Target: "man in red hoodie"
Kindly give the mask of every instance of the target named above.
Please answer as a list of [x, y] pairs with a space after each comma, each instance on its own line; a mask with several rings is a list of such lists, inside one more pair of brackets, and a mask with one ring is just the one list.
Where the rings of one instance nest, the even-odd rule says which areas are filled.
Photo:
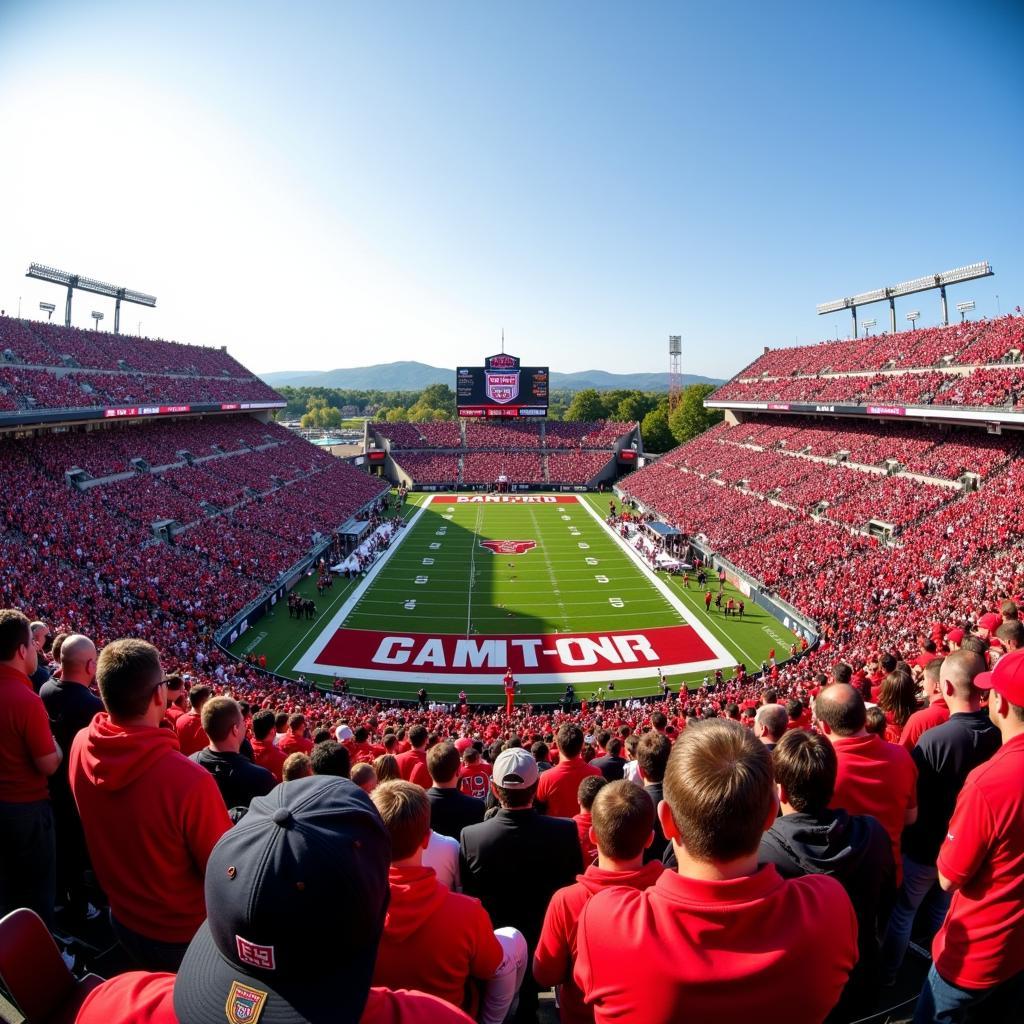
[[429, 801], [424, 790], [414, 783], [396, 780], [378, 785], [371, 796], [391, 837], [390, 900], [372, 983], [389, 988], [410, 988], [440, 997], [455, 1006], [473, 1011], [473, 999], [467, 999], [467, 983], [471, 978], [486, 985], [483, 1001], [478, 1017], [482, 1024], [501, 1024], [524, 978], [527, 960], [526, 942], [521, 933], [508, 927], [497, 934], [486, 911], [477, 899], [449, 891], [438, 879], [433, 868], [422, 866], [422, 857], [431, 837]]
[[767, 1016], [791, 1024], [820, 1024], [837, 1002], [857, 957], [857, 921], [850, 901], [838, 880], [821, 874], [784, 880], [771, 863], [758, 867], [759, 839], [776, 818], [778, 807], [770, 753], [738, 722], [715, 719], [688, 726], [672, 749], [664, 782], [664, 797], [656, 812], [677, 859], [677, 871], [665, 870], [648, 890], [613, 886], [593, 895], [579, 917], [574, 978], [599, 1024], [612, 1021], [642, 1021], [646, 1024], [692, 1021], [739, 1024], [766, 1018], [766, 1008], [775, 1007], [781, 993], [799, 991], [799, 999], [787, 1000], [783, 1011]]
[[575, 883], [556, 892], [549, 905], [533, 963], [533, 976], [542, 988], [560, 986], [560, 1017], [563, 1024], [591, 1024], [595, 1018], [592, 1009], [584, 1004], [582, 993], [571, 977], [576, 957], [578, 920], [583, 908], [594, 894], [611, 886], [625, 886], [635, 889], [647, 889], [656, 882], [664, 869], [659, 861], [644, 862], [644, 852], [654, 839], [655, 807], [647, 793], [631, 782], [621, 780], [602, 786], [594, 799], [590, 837], [598, 852], [598, 863], [588, 867]]
[[550, 816], [572, 818], [579, 813], [578, 788], [583, 778], [590, 776], [600, 776], [600, 771], [584, 761], [581, 756], [584, 740], [583, 732], [577, 724], [566, 722], [560, 726], [556, 735], [556, 743], [559, 753], [559, 761], [555, 766], [541, 775], [537, 793], [537, 802], [544, 805], [545, 813]]
[[597, 854], [597, 849], [592, 838], [592, 807], [598, 792], [607, 782], [603, 775], [586, 777], [581, 782], [578, 789], [578, 799], [580, 807], [580, 811], [573, 819], [577, 827], [584, 868], [592, 864]]
[[191, 709], [179, 717], [175, 723], [180, 752], [186, 756], [196, 753], [207, 745], [209, 740], [202, 727], [201, 716], [203, 705], [212, 695], [212, 688], [206, 685], [192, 687], [187, 698]]
[[413, 782], [427, 790], [432, 786], [432, 781], [427, 764], [426, 753], [426, 746], [428, 738], [427, 728], [420, 724], [416, 724], [410, 728], [408, 735], [412, 748], [397, 756], [397, 760], [402, 779]]
[[232, 824], [212, 775], [180, 753], [174, 734], [160, 727], [166, 705], [164, 676], [156, 648], [142, 640], [124, 639], [107, 644], [98, 661], [96, 679], [106, 711], [96, 715], [90, 726], [77, 734], [70, 753], [69, 782], [80, 813], [94, 872], [109, 898], [112, 924], [118, 939], [140, 965], [153, 969], [176, 970], [193, 935], [206, 916], [203, 887], [207, 859], [216, 841]]
[[289, 716], [287, 724], [287, 731], [278, 744], [278, 749], [286, 757], [293, 753], [309, 754], [313, 747], [313, 742], [306, 734], [306, 717], [300, 713], [294, 713]]
[[252, 718], [254, 763], [267, 769], [273, 775], [277, 782], [282, 782], [282, 771], [286, 756], [274, 745], [275, 729], [275, 715], [273, 711], [265, 709], [256, 713]]

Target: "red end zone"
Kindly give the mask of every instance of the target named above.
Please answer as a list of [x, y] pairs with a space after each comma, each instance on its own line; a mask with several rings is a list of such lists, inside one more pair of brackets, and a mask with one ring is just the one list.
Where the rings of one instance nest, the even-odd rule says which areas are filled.
[[314, 660], [318, 671], [352, 675], [356, 677], [416, 681], [453, 676], [461, 682], [492, 682], [508, 668], [526, 682], [651, 677], [661, 668], [665, 673], [700, 670], [722, 664], [692, 626], [680, 625], [640, 630], [535, 635], [437, 636], [415, 633], [394, 633], [339, 628]]
[[577, 496], [573, 494], [541, 495], [515, 494], [479, 495], [454, 494], [435, 494], [430, 497], [432, 503], [453, 504], [579, 504]]

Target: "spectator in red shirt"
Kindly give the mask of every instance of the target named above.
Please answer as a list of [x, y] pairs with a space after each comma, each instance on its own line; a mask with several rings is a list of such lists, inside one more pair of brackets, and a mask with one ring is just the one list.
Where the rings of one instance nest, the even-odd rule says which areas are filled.
[[899, 744], [910, 752], [922, 734], [927, 730], [948, 720], [950, 711], [942, 694], [940, 682], [940, 672], [944, 658], [933, 658], [925, 667], [922, 678], [925, 699], [928, 703], [926, 707], [916, 711], [910, 716], [903, 728], [899, 738]]
[[[472, 1024], [471, 1018], [444, 1001], [423, 993], [370, 987], [388, 901], [389, 837], [368, 796], [347, 780], [320, 775], [284, 786], [254, 800], [245, 819], [223, 836], [210, 855], [207, 888], [209, 917], [192, 942], [177, 974], [129, 972], [106, 982], [89, 994], [78, 1014], [75, 1024], [217, 1024], [261, 1020], [341, 1024]], [[296, 921], [315, 920], [327, 907], [344, 908], [325, 943], [321, 929], [296, 927]]]
[[573, 818], [579, 811], [578, 791], [580, 782], [588, 776], [600, 776], [600, 771], [583, 760], [581, 756], [584, 740], [584, 733], [576, 723], [566, 722], [560, 726], [556, 735], [556, 745], [559, 752], [559, 762], [551, 769], [541, 774], [536, 798], [545, 813], [553, 817]]
[[188, 701], [182, 677], [176, 674], [169, 674], [166, 679], [167, 685], [167, 706], [165, 717], [171, 728], [175, 728], [179, 718], [186, 713]]
[[54, 819], [47, 781], [58, 769], [63, 755], [52, 736], [47, 713], [40, 697], [35, 693], [30, 678], [37, 669], [38, 654], [27, 617], [15, 609], [0, 610], [0, 830], [0, 916], [24, 905], [36, 911], [49, 925], [53, 921], [56, 861]]
[[500, 940], [488, 915], [478, 899], [449, 891], [438, 879], [433, 868], [423, 866], [422, 858], [431, 836], [430, 805], [424, 790], [414, 783], [398, 780], [379, 785], [371, 796], [391, 837], [390, 900], [373, 978], [374, 983], [390, 988], [409, 987], [432, 994], [471, 1012], [476, 1001], [466, 989], [472, 978], [486, 984], [479, 1019], [488, 1024], [501, 1024], [517, 994], [526, 970], [526, 942], [516, 929], [504, 929]]
[[976, 1019], [978, 1010], [985, 1020], [1016, 1020], [1024, 998], [1024, 786], [1024, 652], [1012, 652], [1001, 657], [993, 670], [977, 675], [974, 685], [989, 692], [988, 714], [1002, 737], [1002, 745], [988, 761], [971, 770], [961, 791], [938, 856], [938, 879], [943, 890], [954, 893], [948, 914], [932, 945], [933, 962], [916, 1007], [914, 1023]]
[[[77, 734], [70, 755], [69, 780], [80, 814], [94, 871], [110, 902], [112, 926], [123, 946], [141, 966], [176, 970], [192, 936], [205, 917], [203, 881], [210, 850], [232, 823], [212, 775], [178, 751], [176, 738], [160, 726], [166, 708], [164, 676], [157, 650], [143, 640], [127, 639], [109, 643], [99, 657], [96, 679], [106, 711], [95, 716], [89, 728]], [[146, 865], [146, 870], [128, 870], [127, 865]]]
[[[610, 886], [625, 886], [637, 890], [647, 889], [656, 882], [664, 869], [660, 861], [645, 862], [645, 851], [654, 839], [655, 808], [648, 795], [633, 783], [621, 780], [600, 786], [594, 798], [590, 839], [597, 851], [597, 863], [587, 867], [574, 884], [558, 890], [549, 904], [533, 963], [534, 978], [541, 987], [557, 986], [559, 990], [559, 1012], [563, 1024], [588, 1024], [594, 1020], [593, 1010], [584, 1004], [582, 993], [571, 977], [576, 958], [578, 920], [583, 908], [593, 895]], [[588, 785], [591, 780], [584, 780], [580, 787]]]
[[427, 766], [426, 747], [428, 736], [427, 728], [420, 724], [416, 724], [410, 729], [408, 735], [412, 748], [397, 756], [398, 767], [402, 778], [407, 781], [411, 781], [427, 789], [431, 788], [432, 780]]
[[252, 718], [254, 763], [270, 771], [278, 783], [284, 779], [282, 774], [285, 757], [274, 743], [275, 733], [275, 716], [272, 711], [265, 709], [256, 713]]
[[884, 712], [886, 720], [885, 739], [891, 743], [899, 743], [903, 729], [912, 714], [921, 709], [918, 700], [918, 686], [911, 673], [902, 667], [886, 676], [881, 685], [878, 704]]
[[286, 756], [296, 752], [309, 755], [314, 743], [306, 735], [306, 720], [305, 715], [298, 713], [288, 716], [287, 731], [278, 744], [278, 749]]
[[819, 1024], [838, 1000], [857, 957], [856, 920], [850, 901], [839, 882], [823, 874], [783, 880], [772, 864], [757, 868], [760, 836], [774, 822], [778, 808], [769, 752], [741, 724], [718, 719], [688, 726], [671, 751], [658, 815], [678, 861], [678, 872], [664, 871], [655, 884], [644, 892], [617, 886], [592, 896], [579, 917], [575, 978], [598, 1023], [626, 1020], [656, 1024], [685, 1020], [743, 1024], [762, 1018], [782, 993], [799, 991], [799, 998], [786, 1003], [785, 1019], [792, 1024]]
[[897, 870], [897, 882], [901, 881], [900, 860], [900, 838], [904, 827], [917, 819], [916, 781], [917, 771], [908, 751], [865, 730], [866, 710], [862, 696], [850, 684], [834, 683], [821, 692], [815, 703], [815, 712], [820, 728], [836, 749], [838, 769], [832, 807], [841, 808], [852, 814], [871, 814], [879, 820], [889, 835]]
[[190, 689], [188, 697], [190, 709], [178, 718], [175, 724], [179, 747], [182, 754], [189, 756], [204, 748], [209, 741], [202, 727], [201, 716], [202, 707], [212, 694], [211, 686], [199, 685]]
[[492, 767], [482, 760], [480, 753], [475, 747], [470, 746], [462, 754], [462, 764], [459, 770], [459, 788], [462, 793], [480, 799], [484, 799], [488, 796]]
[[591, 810], [594, 799], [598, 792], [608, 781], [602, 776], [590, 776], [583, 779], [579, 784], [577, 796], [581, 811], [573, 819], [576, 824], [580, 843], [583, 867], [589, 866], [595, 859], [597, 850], [591, 837], [592, 819]]

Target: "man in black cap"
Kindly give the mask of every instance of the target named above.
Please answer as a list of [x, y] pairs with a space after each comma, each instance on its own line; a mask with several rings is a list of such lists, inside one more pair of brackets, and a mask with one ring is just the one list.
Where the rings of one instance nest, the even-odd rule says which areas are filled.
[[[206, 868], [206, 902], [209, 915], [190, 945], [178, 974], [132, 972], [103, 983], [86, 998], [75, 1024], [126, 1024], [143, 1020], [156, 1024], [248, 1024], [472, 1024], [471, 1018], [444, 1001], [422, 993], [370, 987], [389, 898], [390, 837], [369, 797], [350, 781], [330, 776], [314, 776], [275, 788], [269, 795], [253, 799], [249, 813], [215, 845]], [[336, 921], [326, 936], [310, 925], [326, 911], [337, 910]]]
[[[536, 948], [548, 903], [556, 890], [572, 883], [584, 867], [575, 822], [569, 818], [555, 818], [539, 814], [533, 806], [540, 776], [533, 754], [521, 747], [513, 747], [500, 753], [493, 765], [492, 790], [501, 808], [495, 816], [481, 823], [465, 827], [461, 834], [461, 877], [465, 894], [479, 898], [496, 928], [514, 927], [526, 938], [531, 961]], [[521, 987], [517, 1021], [535, 1020], [538, 1002], [537, 986], [529, 971]]]

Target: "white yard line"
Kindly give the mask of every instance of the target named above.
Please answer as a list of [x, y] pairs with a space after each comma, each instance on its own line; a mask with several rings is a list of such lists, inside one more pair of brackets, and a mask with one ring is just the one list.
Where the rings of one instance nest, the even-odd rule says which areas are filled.
[[546, 568], [551, 584], [551, 592], [557, 599], [558, 606], [561, 612], [563, 630], [569, 632], [568, 621], [568, 614], [561, 597], [559, 583], [547, 554], [543, 541], [543, 533], [531, 506], [530, 515], [544, 558]]
[[472, 611], [472, 598], [475, 579], [475, 552], [478, 542], [483, 505], [478, 505], [471, 546], [471, 559], [469, 579], [469, 586], [467, 596], [467, 607], [466, 638], [470, 636], [472, 623], [471, 619]]

